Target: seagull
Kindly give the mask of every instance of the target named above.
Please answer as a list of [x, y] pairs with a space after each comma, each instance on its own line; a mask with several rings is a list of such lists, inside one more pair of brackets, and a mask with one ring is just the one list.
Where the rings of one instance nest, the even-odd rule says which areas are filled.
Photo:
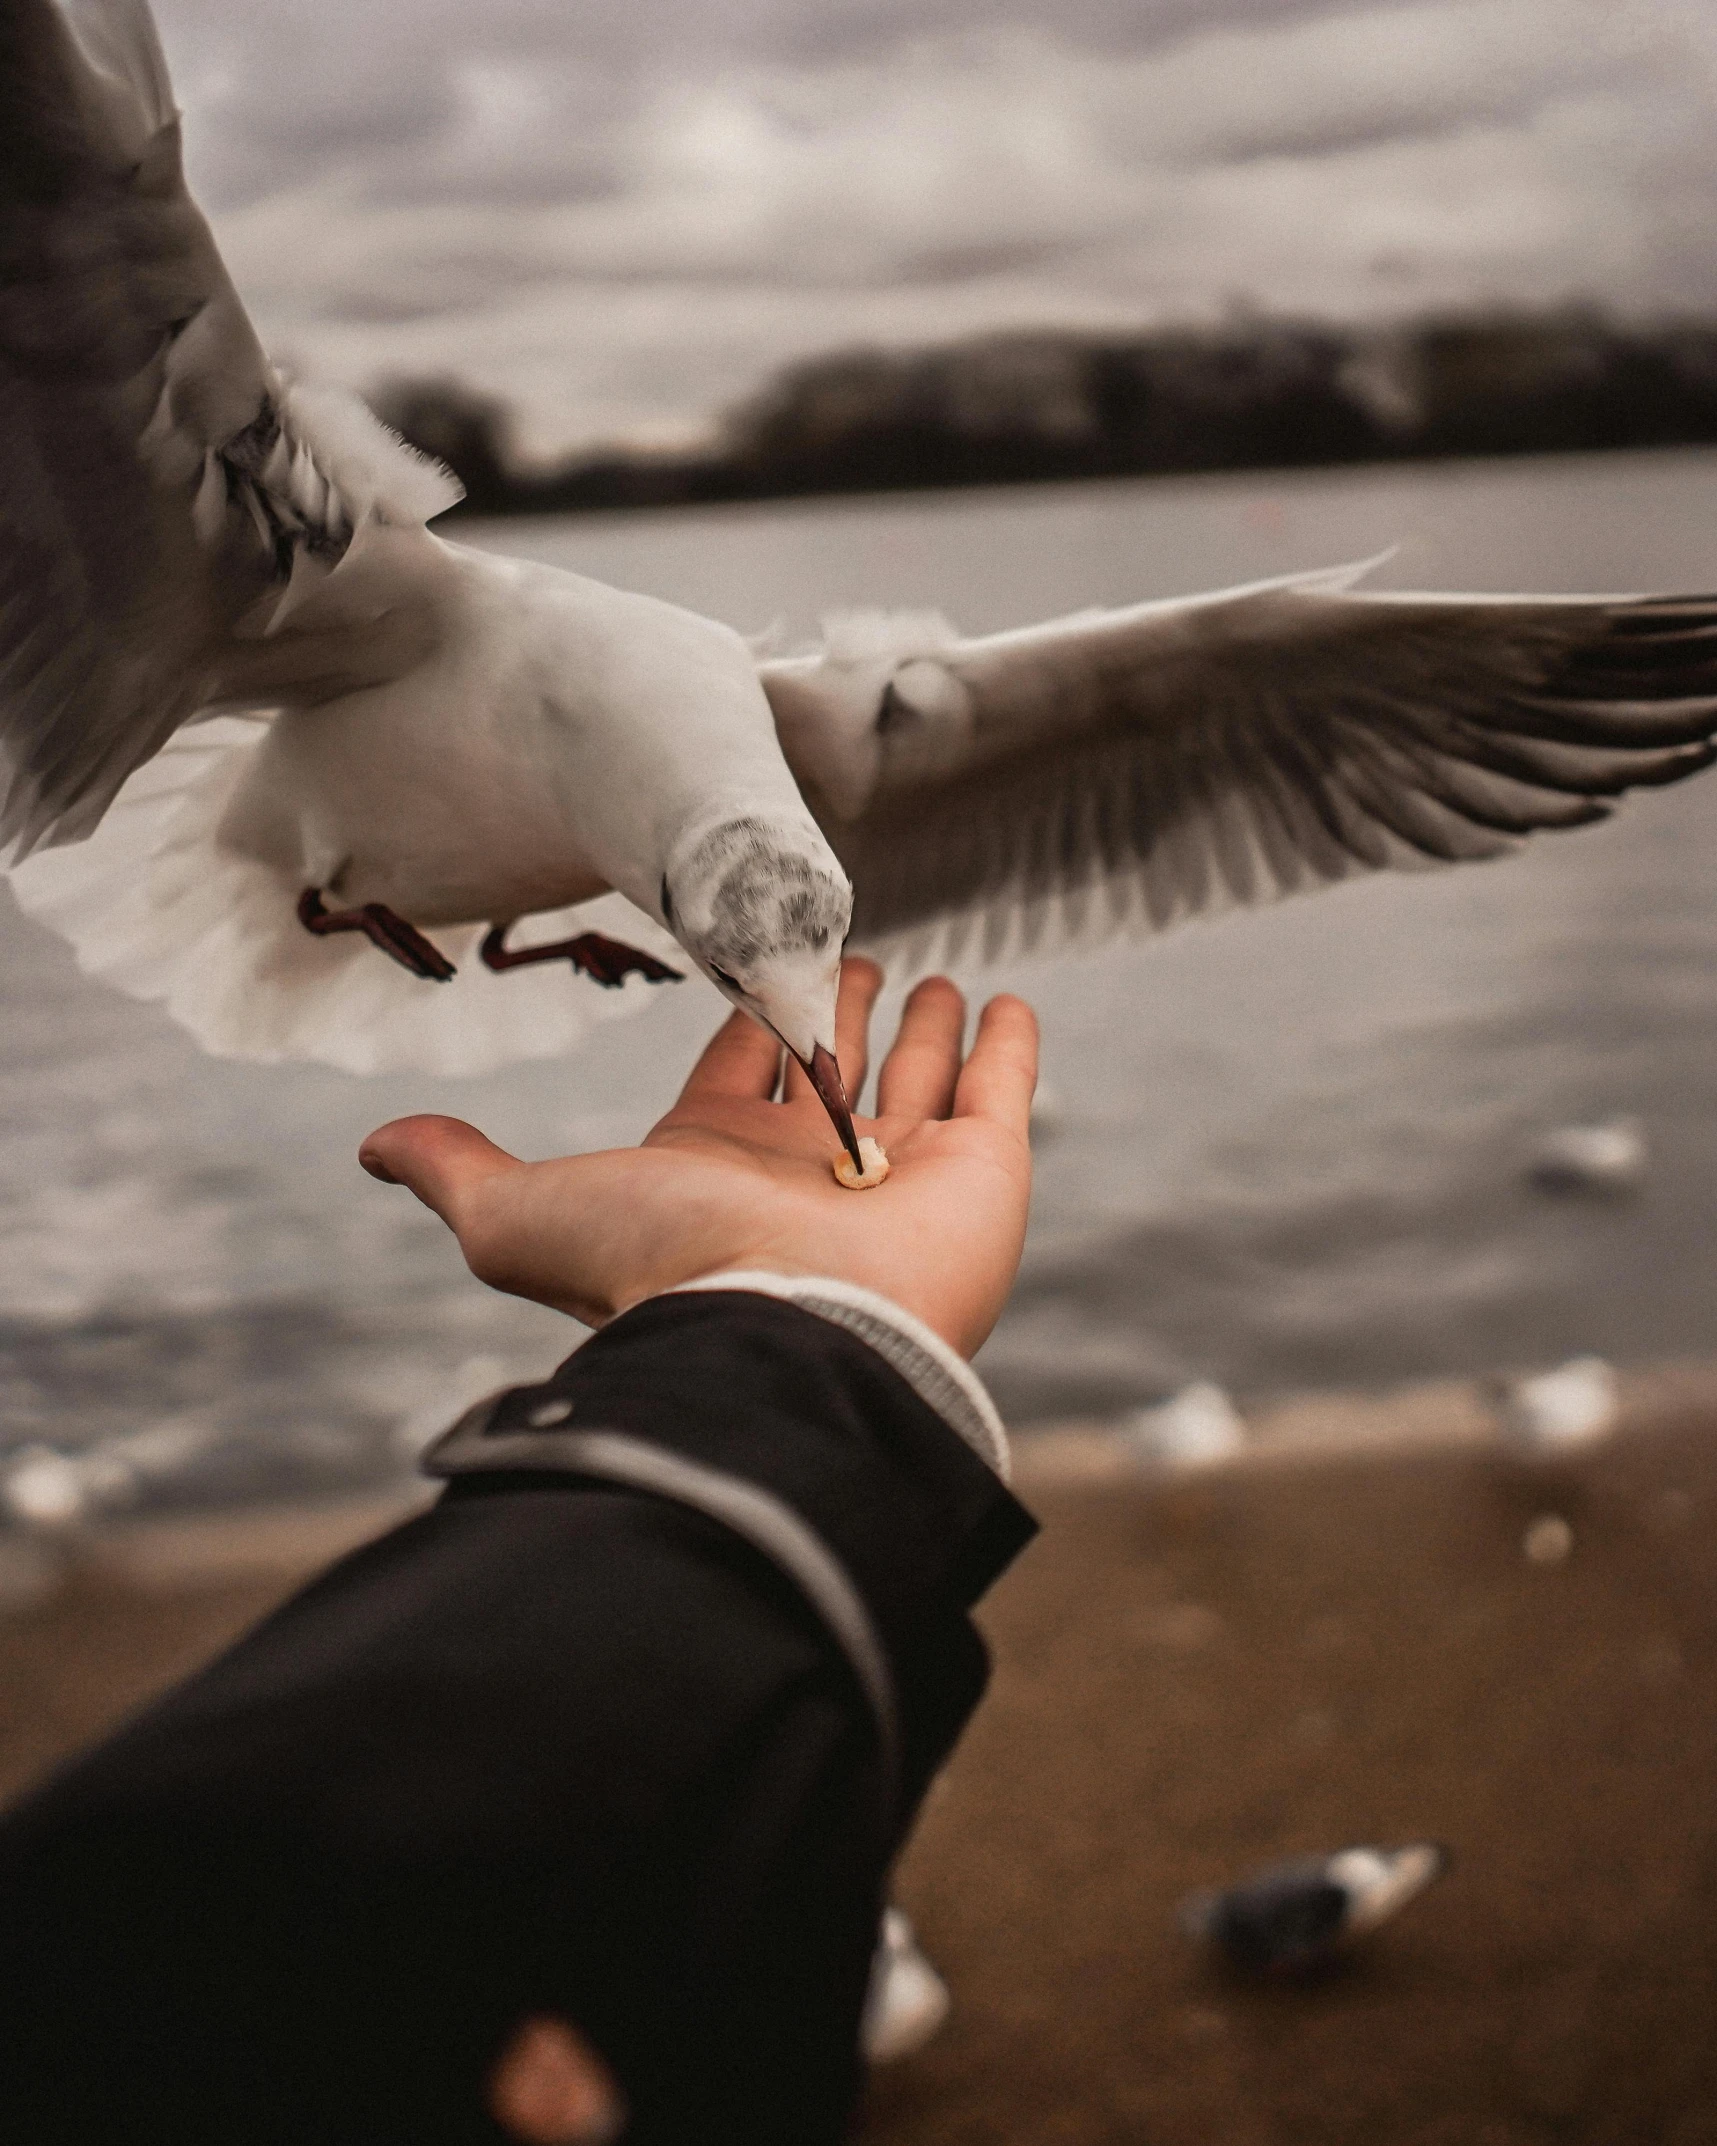
[[948, 2018], [952, 2000], [947, 1985], [920, 1947], [912, 1924], [904, 1912], [890, 1905], [884, 1911], [861, 2020], [861, 2047], [869, 2064], [889, 2064], [916, 2052], [934, 2036]]
[[1621, 1415], [1620, 1383], [1615, 1369], [1603, 1358], [1587, 1354], [1535, 1375], [1498, 1380], [1492, 1390], [1502, 1446], [1514, 1459], [1530, 1462], [1554, 1461], [1601, 1446], [1617, 1428]]
[[216, 1443], [216, 1431], [195, 1416], [170, 1417], [135, 1431], [110, 1437], [72, 1454], [41, 1443], [27, 1444], [0, 1459], [0, 1513], [20, 1527], [52, 1530], [70, 1528], [99, 1515], [134, 1505], [151, 1488], [180, 1478]]
[[1555, 1127], [1540, 1136], [1531, 1153], [1527, 1173], [1530, 1182], [1542, 1191], [1619, 1196], [1637, 1192], [1645, 1181], [1650, 1155], [1643, 1122], [1636, 1115], [1624, 1114], [1602, 1122]]
[[1236, 1967], [1253, 1971], [1297, 1972], [1322, 1965], [1357, 1938], [1398, 1913], [1450, 1867], [1450, 1851], [1435, 1842], [1419, 1842], [1396, 1848], [1356, 1845], [1330, 1855], [1298, 1858], [1266, 1867], [1226, 1891], [1191, 1895], [1180, 1907], [1180, 1922], [1188, 1934], [1212, 1944]]
[[460, 490], [353, 401], [289, 378], [267, 359], [182, 175], [180, 121], [146, 0], [0, 0], [0, 857], [22, 906], [70, 939], [85, 970], [166, 1008], [212, 1052], [466, 1074], [568, 1049], [602, 1013], [629, 1010], [690, 968], [777, 1037], [804, 1069], [858, 1166], [832, 1025], [842, 947], [872, 951], [899, 969], [1075, 946], [1380, 870], [1496, 857], [1533, 832], [1595, 822], [1627, 788], [1676, 782], [1717, 758], [1717, 597], [1464, 597], [1363, 591], [1353, 565], [965, 639], [936, 612], [834, 617], [810, 650], [762, 657], [731, 628], [647, 596], [446, 540], [429, 527]]
[[1226, 1390], [1211, 1381], [1194, 1381], [1155, 1404], [1133, 1410], [1122, 1422], [1119, 1432], [1132, 1459], [1149, 1474], [1191, 1470], [1231, 1460], [1246, 1449], [1246, 1426]]

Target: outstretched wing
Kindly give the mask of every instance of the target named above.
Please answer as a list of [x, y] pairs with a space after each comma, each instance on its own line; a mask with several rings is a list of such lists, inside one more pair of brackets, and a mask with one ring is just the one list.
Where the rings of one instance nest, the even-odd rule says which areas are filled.
[[838, 621], [820, 653], [760, 666], [787, 760], [855, 885], [854, 941], [875, 946], [943, 924], [938, 958], [952, 958], [981, 920], [984, 955], [1128, 927], [1157, 929], [1200, 911], [1263, 900], [1368, 870], [1494, 857], [1534, 831], [1595, 821], [1626, 788], [1674, 782], [1717, 759], [1717, 598], [1493, 598], [1357, 592], [1356, 567], [961, 641], [940, 619]]
[[400, 444], [355, 403], [289, 388], [268, 364], [182, 177], [178, 125], [164, 63], [144, 0], [0, 0], [0, 856], [87, 835], [124, 781], [185, 721], [206, 709], [321, 697], [390, 674], [420, 653], [431, 626], [414, 612], [408, 545], [361, 600], [314, 602], [378, 529], [416, 530], [459, 495], [456, 482]]

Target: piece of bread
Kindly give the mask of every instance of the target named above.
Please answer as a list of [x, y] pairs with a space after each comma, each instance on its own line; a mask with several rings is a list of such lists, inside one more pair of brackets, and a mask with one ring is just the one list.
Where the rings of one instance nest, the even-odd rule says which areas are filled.
[[850, 1156], [843, 1151], [834, 1160], [833, 1167], [837, 1182], [847, 1189], [871, 1189], [883, 1183], [890, 1173], [890, 1163], [880, 1144], [871, 1136], [859, 1140], [859, 1153], [864, 1166], [862, 1175], [855, 1171]]

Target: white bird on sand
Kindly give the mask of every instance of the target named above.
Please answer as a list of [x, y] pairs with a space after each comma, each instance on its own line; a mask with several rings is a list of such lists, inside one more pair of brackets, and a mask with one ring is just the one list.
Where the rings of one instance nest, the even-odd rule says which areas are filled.
[[1131, 1457], [1148, 1472], [1171, 1472], [1213, 1465], [1231, 1459], [1246, 1449], [1247, 1435], [1244, 1422], [1226, 1391], [1214, 1382], [1196, 1380], [1157, 1403], [1131, 1411], [1120, 1425], [1120, 1434]]
[[901, 1910], [890, 1905], [884, 1912], [861, 2021], [861, 2047], [872, 2065], [895, 2062], [924, 2046], [946, 2021], [952, 2004], [948, 1986], [921, 1949], [911, 1922]]
[[1495, 1389], [1501, 1443], [1514, 1458], [1536, 1462], [1555, 1460], [1601, 1445], [1617, 1427], [1621, 1412], [1620, 1384], [1615, 1369], [1601, 1357], [1590, 1355], [1568, 1360], [1556, 1368], [1536, 1374], [1499, 1381]]
[[1674, 782], [1717, 757], [1717, 599], [1498, 598], [1358, 593], [1354, 567], [963, 640], [935, 614], [835, 620], [814, 652], [760, 663], [733, 630], [664, 603], [441, 540], [426, 527], [458, 489], [350, 402], [289, 383], [268, 363], [183, 180], [173, 94], [144, 0], [0, 0], [0, 846], [22, 906], [71, 938], [84, 968], [168, 1010], [216, 1053], [463, 1072], [567, 1049], [597, 1012], [632, 1005], [681, 953], [803, 1063], [850, 1151], [855, 1145], [833, 1055], [833, 1001], [844, 942], [916, 963], [1089, 941], [1382, 868], [1497, 856], [1533, 830], [1591, 822], [1628, 786]]
[[21, 1526], [53, 1530], [68, 1528], [101, 1514], [132, 1505], [152, 1486], [178, 1478], [216, 1442], [218, 1434], [197, 1416], [170, 1417], [131, 1432], [117, 1434], [71, 1454], [40, 1443], [15, 1449], [0, 1460], [0, 1514]]
[[1211, 1943], [1240, 1969], [1289, 1973], [1319, 1966], [1356, 1939], [1393, 1917], [1451, 1867], [1451, 1853], [1439, 1843], [1418, 1842], [1395, 1848], [1356, 1845], [1330, 1855], [1297, 1858], [1267, 1867], [1223, 1892], [1195, 1894], [1181, 1903], [1180, 1922], [1188, 1934]]

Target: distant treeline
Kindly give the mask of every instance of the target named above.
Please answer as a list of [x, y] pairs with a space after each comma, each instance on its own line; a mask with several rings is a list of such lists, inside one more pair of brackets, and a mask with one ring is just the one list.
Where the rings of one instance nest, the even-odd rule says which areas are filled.
[[484, 513], [574, 511], [902, 489], [1653, 445], [1717, 443], [1717, 324], [1690, 320], [1625, 327], [1585, 308], [1549, 314], [1446, 318], [1376, 332], [1268, 320], [1127, 335], [1013, 333], [920, 350], [850, 349], [792, 365], [726, 418], [712, 448], [680, 454], [618, 448], [584, 454], [549, 472], [523, 472], [511, 456], [505, 407], [448, 380], [395, 381], [373, 396], [378, 411], [407, 438], [450, 465], [465, 483], [470, 509]]

